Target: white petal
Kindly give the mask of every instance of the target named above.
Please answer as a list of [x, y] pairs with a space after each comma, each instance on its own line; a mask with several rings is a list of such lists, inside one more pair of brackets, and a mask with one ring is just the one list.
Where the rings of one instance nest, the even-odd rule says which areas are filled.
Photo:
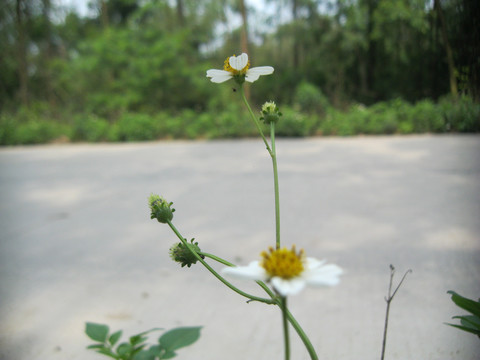
[[319, 287], [336, 286], [340, 281], [339, 277], [344, 271], [338, 266], [334, 264], [328, 264], [315, 268], [306, 270], [303, 277], [304, 277], [308, 285]]
[[245, 266], [233, 267], [229, 267], [222, 269], [222, 273], [229, 276], [240, 279], [257, 280], [266, 280], [267, 276], [266, 272], [264, 268], [260, 266], [260, 261], [252, 261], [249, 265]]
[[253, 82], [257, 80], [262, 75], [268, 75], [273, 73], [274, 72], [274, 68], [270, 66], [259, 66], [261, 67], [256, 67], [248, 69], [247, 71], [245, 80], [249, 82]]
[[245, 53], [243, 53], [239, 56], [233, 56], [229, 58], [229, 63], [232, 68], [239, 71], [243, 69], [248, 63], [248, 55]]
[[298, 294], [304, 288], [306, 284], [305, 280], [301, 277], [290, 279], [284, 279], [280, 277], [273, 277], [271, 280], [272, 285], [279, 294], [283, 296], [294, 295]]
[[214, 69], [209, 69], [211, 70], [207, 70], [207, 77], [211, 78], [211, 81], [215, 83], [221, 83], [226, 81], [232, 78], [232, 73], [228, 72], [229, 71]]
[[326, 261], [327, 260], [318, 260], [314, 258], [308, 257], [306, 260], [305, 264], [307, 269], [309, 269], [309, 270], [317, 268], [323, 265]]

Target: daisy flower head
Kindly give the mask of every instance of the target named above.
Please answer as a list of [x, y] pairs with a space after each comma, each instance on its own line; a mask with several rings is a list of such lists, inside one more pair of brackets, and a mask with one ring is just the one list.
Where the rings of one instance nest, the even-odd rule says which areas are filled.
[[268, 75], [274, 73], [274, 68], [270, 66], [263, 66], [250, 68], [250, 63], [248, 59], [248, 55], [246, 53], [242, 53], [239, 57], [234, 55], [225, 59], [223, 70], [215, 69], [207, 70], [207, 76], [213, 83], [222, 83], [232, 78], [234, 78], [237, 83], [241, 84], [245, 81], [253, 83], [254, 81], [258, 80], [261, 75]]
[[285, 248], [279, 249], [275, 249], [271, 248], [267, 251], [261, 252], [261, 261], [253, 261], [249, 265], [241, 267], [230, 267], [223, 269], [223, 273], [232, 277], [243, 279], [257, 280], [269, 282], [273, 287], [277, 293], [284, 297], [297, 294], [307, 286], [318, 287], [328, 287], [337, 285], [340, 281], [339, 277], [343, 272], [341, 268], [334, 264], [326, 264], [325, 261], [320, 261], [313, 258], [305, 257], [303, 249], [297, 252], [295, 246], [290, 249]]

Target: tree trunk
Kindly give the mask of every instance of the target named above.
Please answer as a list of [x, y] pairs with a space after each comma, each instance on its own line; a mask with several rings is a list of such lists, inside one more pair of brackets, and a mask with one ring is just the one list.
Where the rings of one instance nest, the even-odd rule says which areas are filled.
[[293, 0], [292, 3], [292, 12], [294, 28], [293, 37], [293, 70], [298, 69], [299, 63], [299, 48], [300, 50], [298, 38], [299, 37], [298, 24], [297, 22], [298, 18], [298, 0]]
[[[239, 7], [241, 14], [242, 19], [241, 40], [241, 48], [242, 52], [249, 54], [248, 47], [248, 24], [247, 11], [244, 0], [239, 0]], [[246, 87], [245, 88], [245, 95], [248, 101], [249, 99], [250, 101], [250, 91], [248, 86]]]
[[247, 11], [244, 0], [239, 0], [239, 7], [241, 14], [242, 19], [241, 40], [241, 48], [242, 52], [244, 52], [248, 54], [248, 26]]
[[109, 21], [108, 8], [107, 4], [105, 0], [100, 0], [100, 9], [102, 25], [104, 29], [108, 28], [109, 26]]
[[365, 65], [366, 67], [365, 71], [366, 75], [366, 93], [364, 94], [366, 98], [370, 102], [375, 99], [375, 80], [377, 53], [377, 44], [376, 40], [372, 39], [373, 28], [374, 24], [373, 15], [376, 9], [377, 5], [377, 0], [367, 0], [367, 15], [368, 19], [367, 28], [367, 34], [366, 34], [368, 46], [367, 48]]
[[444, 47], [446, 52], [447, 61], [449, 72], [449, 76], [450, 90], [451, 94], [455, 99], [458, 98], [458, 88], [457, 84], [456, 73], [454, 64], [453, 53], [447, 34], [446, 21], [441, 7], [440, 0], [434, 0], [434, 8], [440, 21], [441, 30], [441, 34], [443, 42]]
[[16, 17], [17, 39], [17, 54], [18, 66], [19, 88], [19, 93], [20, 99], [23, 105], [27, 105], [29, 100], [28, 85], [28, 73], [27, 50], [27, 46], [26, 25], [24, 8], [26, 5], [23, 0], [16, 0]]
[[176, 2], [177, 16], [179, 23], [180, 27], [182, 27], [183, 28], [185, 24], [185, 20], [184, 11], [183, 0], [177, 0]]
[[45, 23], [45, 39], [46, 43], [45, 48], [43, 52], [43, 76], [45, 84], [46, 96], [48, 101], [51, 105], [55, 105], [55, 101], [53, 89], [52, 84], [52, 75], [50, 67], [50, 63], [53, 56], [53, 48], [51, 26], [50, 18], [49, 18], [51, 10], [51, 0], [42, 0], [43, 4], [43, 15]]

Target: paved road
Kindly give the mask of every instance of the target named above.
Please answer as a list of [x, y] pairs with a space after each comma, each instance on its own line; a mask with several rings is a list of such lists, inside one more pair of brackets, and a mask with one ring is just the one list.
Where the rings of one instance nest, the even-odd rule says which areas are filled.
[[[103, 357], [83, 349], [90, 343], [83, 333], [85, 321], [103, 322], [131, 334], [154, 327], [204, 325], [200, 342], [179, 352], [179, 359], [194, 360], [252, 359], [257, 360], [283, 359], [279, 309], [243, 300], [223, 287], [201, 267], [181, 268], [169, 260], [168, 249], [176, 239], [167, 227], [149, 219], [147, 196], [156, 191], [175, 203], [175, 224], [186, 238], [196, 237], [202, 249], [244, 265], [274, 242], [273, 186], [270, 160], [260, 140], [188, 142], [98, 145], [64, 145], [0, 149], [0, 360], [95, 360]], [[346, 272], [339, 287], [323, 290], [309, 289], [290, 299], [291, 309], [315, 345], [321, 359], [379, 359], [390, 263], [397, 267], [396, 281], [408, 268], [413, 270], [392, 304], [386, 359], [478, 359], [480, 340], [442, 324], [459, 313], [445, 291], [453, 289], [469, 297], [480, 297], [480, 136], [412, 136], [278, 140], [281, 197], [282, 243], [304, 248], [308, 255], [338, 263]], [[296, 336], [292, 332], [292, 360], [309, 359]], [[236, 284], [258, 295], [263, 293], [249, 283], [241, 282]]]

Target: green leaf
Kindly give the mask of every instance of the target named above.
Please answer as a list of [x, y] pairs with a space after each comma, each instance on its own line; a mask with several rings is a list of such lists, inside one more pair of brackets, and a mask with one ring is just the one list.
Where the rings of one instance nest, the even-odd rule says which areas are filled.
[[111, 345], [113, 346], [117, 343], [120, 338], [122, 334], [122, 330], [119, 330], [111, 335], [108, 340]]
[[102, 344], [94, 344], [89, 346], [88, 345], [87, 349], [108, 349]]
[[[159, 338], [159, 342], [161, 346], [166, 350], [166, 354], [173, 353], [174, 355], [174, 351], [178, 349], [192, 344], [197, 341], [200, 336], [200, 331], [201, 327], [182, 327], [180, 328], [173, 329], [165, 333]], [[163, 358], [167, 359], [164, 354]]]
[[93, 323], [86, 323], [86, 329], [85, 331], [88, 337], [93, 340], [99, 342], [104, 343], [106, 340], [108, 335], [109, 329], [108, 325]]
[[143, 335], [139, 334], [137, 335], [131, 336], [129, 340], [131, 345], [138, 345], [144, 342], [148, 339], [146, 336], [141, 336]]
[[162, 359], [162, 350], [160, 346], [158, 345], [153, 345], [147, 350], [143, 350], [141, 351], [132, 358], [135, 360], [149, 360]]
[[480, 318], [479, 318], [474, 315], [467, 315], [465, 316], [456, 316], [452, 318], [456, 319], [457, 318], [461, 320], [461, 324], [466, 327], [473, 328], [471, 329], [476, 329], [480, 331]]
[[147, 344], [140, 344], [142, 345], [137, 345], [133, 347], [133, 349], [131, 353], [131, 356], [133, 356], [140, 352], [144, 349]]
[[480, 317], [480, 302], [469, 299], [462, 296], [453, 291], [448, 291], [447, 293], [452, 295], [452, 300], [456, 305], [465, 310], [478, 317]]
[[140, 352], [132, 359], [137, 360], [155, 360], [155, 355], [152, 354], [145, 350]]
[[170, 359], [176, 356], [177, 354], [173, 351], [169, 351], [165, 353], [164, 353], [161, 358], [162, 360], [166, 359], [164, 360]]
[[132, 350], [132, 345], [128, 343], [121, 343], [118, 347], [116, 351], [119, 356], [123, 357], [130, 354]]
[[146, 335], [151, 332], [155, 331], [162, 330], [161, 328], [153, 328], [151, 329], [143, 332], [136, 335], [131, 336], [129, 340], [130, 342], [130, 344], [135, 345], [140, 344], [148, 339], [145, 335]]
[[446, 325], [448, 325], [462, 330], [470, 333], [475, 334], [480, 337], [480, 330], [472, 329], [472, 328], [459, 325], [446, 323]]
[[119, 359], [119, 357], [113, 353], [110, 349], [106, 348], [101, 349], [97, 350], [98, 353], [108, 356], [115, 359]]

